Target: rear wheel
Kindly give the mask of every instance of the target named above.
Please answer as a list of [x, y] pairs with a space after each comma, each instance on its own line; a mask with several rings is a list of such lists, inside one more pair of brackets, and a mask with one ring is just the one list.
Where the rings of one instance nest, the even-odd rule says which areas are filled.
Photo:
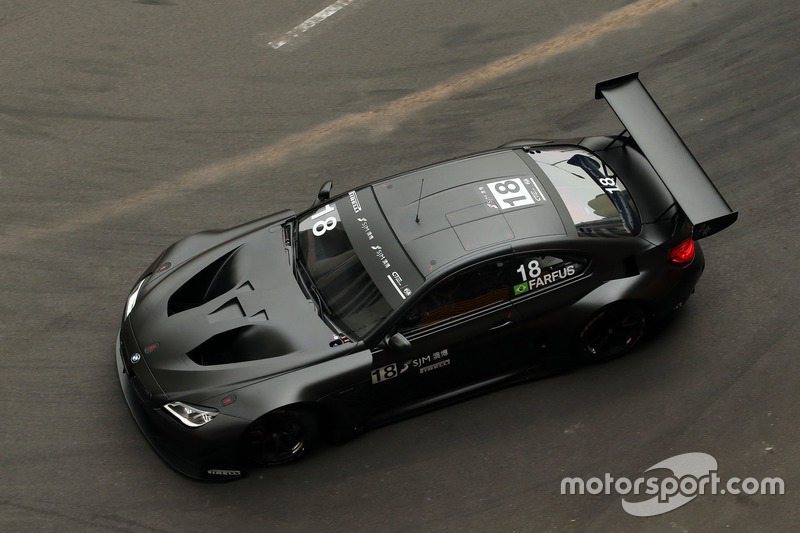
[[591, 318], [582, 329], [578, 337], [576, 349], [576, 355], [582, 362], [595, 363], [607, 361], [618, 357], [631, 350], [640, 340], [643, 336], [647, 325], [647, 316], [642, 306], [632, 303], [617, 303], [602, 309]]
[[318, 424], [313, 414], [306, 410], [300, 409], [280, 409], [267, 414], [255, 421], [249, 428], [243, 439], [242, 446], [243, 453], [246, 459], [254, 463], [262, 465], [277, 465], [291, 462], [300, 458], [312, 447], [318, 436]]

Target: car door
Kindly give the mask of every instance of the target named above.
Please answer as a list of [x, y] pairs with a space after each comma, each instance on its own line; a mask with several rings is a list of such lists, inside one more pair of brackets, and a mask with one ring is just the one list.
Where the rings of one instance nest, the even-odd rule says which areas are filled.
[[525, 322], [528, 334], [535, 343], [544, 348], [559, 344], [563, 345], [563, 336], [568, 334], [565, 318], [568, 314], [569, 306], [594, 289], [600, 282], [598, 276], [591, 276], [592, 266], [588, 256], [579, 253], [540, 251], [516, 252], [514, 258], [515, 264], [514, 305]]
[[451, 275], [424, 294], [396, 324], [396, 328], [410, 344], [406, 351], [384, 347], [373, 350], [372, 385], [371, 390], [372, 404], [376, 410], [393, 407], [438, 395], [506, 373], [513, 369], [514, 348], [518, 340], [515, 335], [522, 326], [519, 311], [513, 307], [513, 256], [509, 255], [484, 262]]

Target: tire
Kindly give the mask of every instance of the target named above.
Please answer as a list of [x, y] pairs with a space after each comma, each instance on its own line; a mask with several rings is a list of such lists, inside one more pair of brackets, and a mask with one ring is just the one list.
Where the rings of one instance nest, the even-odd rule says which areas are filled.
[[584, 326], [579, 333], [576, 345], [576, 355], [579, 360], [585, 363], [599, 363], [611, 360], [621, 356], [631, 350], [643, 338], [648, 322], [647, 315], [640, 305], [628, 302], [613, 304], [598, 311]]
[[279, 409], [263, 416], [251, 424], [243, 438], [242, 445], [242, 452], [246, 460], [259, 465], [276, 465], [289, 463], [300, 459], [308, 450], [312, 448], [318, 437], [318, 423], [313, 414], [306, 410], [300, 409]]

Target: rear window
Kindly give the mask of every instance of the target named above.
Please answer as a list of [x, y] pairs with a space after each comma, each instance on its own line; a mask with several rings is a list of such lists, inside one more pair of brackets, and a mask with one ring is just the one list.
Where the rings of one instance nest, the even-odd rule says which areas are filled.
[[577, 147], [560, 147], [556, 148], [532, 151], [528, 154], [544, 172], [558, 192], [566, 206], [574, 224], [580, 235], [593, 236], [625, 236], [638, 234], [641, 227], [640, 218], [629, 193], [613, 170], [602, 160], [593, 154]]

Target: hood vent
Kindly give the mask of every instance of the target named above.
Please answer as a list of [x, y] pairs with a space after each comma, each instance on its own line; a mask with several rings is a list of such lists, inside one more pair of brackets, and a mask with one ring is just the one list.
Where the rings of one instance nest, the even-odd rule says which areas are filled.
[[250, 282], [251, 281], [246, 281], [239, 285], [236, 289], [237, 292], [242, 291], [249, 291], [251, 292], [255, 290], [253, 286]]
[[255, 314], [250, 317], [251, 321], [260, 322], [265, 322], [269, 320], [266, 310], [261, 310]]
[[253, 361], [283, 356], [297, 349], [285, 338], [272, 328], [265, 325], [249, 325], [234, 329], [215, 335], [186, 354], [197, 365], [210, 366]]
[[244, 311], [237, 298], [233, 298], [209, 315], [209, 322], [216, 322], [240, 319], [246, 316]]
[[198, 307], [234, 288], [237, 282], [236, 263], [235, 259], [238, 248], [225, 254], [205, 267], [174, 292], [169, 299], [167, 308], [168, 316]]

